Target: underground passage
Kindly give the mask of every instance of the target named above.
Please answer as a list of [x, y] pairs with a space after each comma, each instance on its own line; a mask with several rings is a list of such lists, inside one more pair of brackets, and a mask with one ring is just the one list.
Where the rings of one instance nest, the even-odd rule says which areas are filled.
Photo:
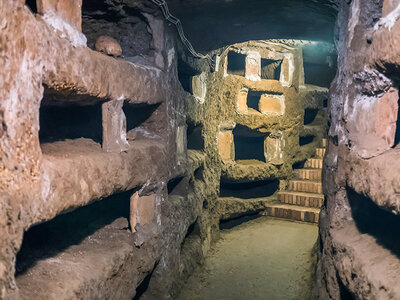
[[0, 300], [28, 299], [227, 300], [291, 300], [400, 299], [400, 158], [400, 0], [186, 0], [1, 0], [0, 8]]

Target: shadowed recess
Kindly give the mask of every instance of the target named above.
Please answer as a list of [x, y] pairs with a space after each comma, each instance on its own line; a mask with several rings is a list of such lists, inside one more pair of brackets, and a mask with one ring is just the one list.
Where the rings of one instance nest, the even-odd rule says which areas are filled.
[[24, 273], [32, 267], [39, 261], [56, 255], [73, 245], [79, 244], [80, 242], [99, 229], [111, 223], [118, 218], [122, 217], [129, 219], [130, 197], [135, 190], [131, 190], [126, 192], [114, 195], [86, 206], [77, 209], [69, 213], [60, 215], [49, 221], [34, 226], [25, 232], [21, 248], [17, 255], [16, 268], [16, 275]]
[[372, 235], [381, 246], [391, 251], [395, 255], [400, 258], [400, 216], [394, 214], [378, 206], [369, 198], [357, 193], [351, 188], [347, 187], [347, 194], [352, 213], [353, 218], [357, 227], [361, 233]]
[[314, 122], [318, 113], [318, 109], [311, 108], [307, 108], [305, 109], [304, 118], [304, 125], [308, 125]]
[[237, 125], [233, 131], [234, 138], [235, 152], [235, 160], [256, 160], [260, 161], [265, 162], [264, 147], [264, 143], [265, 139], [268, 135], [268, 133], [261, 133], [257, 131], [241, 125]]
[[188, 121], [187, 124], [187, 149], [194, 150], [204, 150], [204, 142], [203, 138], [202, 133], [203, 126], [201, 124], [197, 125], [193, 123]]
[[238, 53], [234, 51], [229, 51], [227, 57], [227, 70], [228, 74], [244, 76], [245, 74], [246, 59], [246, 55]]
[[88, 138], [101, 143], [102, 135], [102, 115], [101, 104], [95, 104], [93, 105], [81, 106], [77, 105], [59, 106], [53, 106], [41, 105], [39, 113], [40, 126], [39, 137], [41, 143], [60, 141], [67, 139]]
[[233, 197], [245, 199], [257, 198], [268, 197], [274, 195], [279, 189], [279, 179], [269, 180], [257, 181], [242, 183], [234, 182], [236, 183], [228, 183], [221, 180], [220, 185], [220, 197]]

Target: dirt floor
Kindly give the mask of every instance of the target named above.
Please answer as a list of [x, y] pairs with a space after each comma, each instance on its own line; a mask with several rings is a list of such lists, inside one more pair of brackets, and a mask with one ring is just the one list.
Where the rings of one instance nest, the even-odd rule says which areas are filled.
[[[282, 299], [308, 299], [312, 280], [315, 257], [312, 253], [317, 239], [318, 227], [314, 225], [304, 224], [264, 217], [260, 217], [232, 228], [221, 231], [221, 239], [214, 247], [206, 261], [204, 267], [192, 276], [181, 293], [179, 300], [198, 300], [202, 299], [213, 300], [225, 299], [229, 300]], [[226, 224], [227, 229], [233, 224]]]

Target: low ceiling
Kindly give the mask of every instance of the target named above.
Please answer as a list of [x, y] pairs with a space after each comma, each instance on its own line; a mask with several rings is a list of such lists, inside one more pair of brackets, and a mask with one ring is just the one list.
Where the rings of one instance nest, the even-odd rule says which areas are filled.
[[206, 52], [234, 43], [250, 40], [279, 38], [284, 39], [299, 39], [332, 42], [336, 12], [336, 6], [335, 1], [323, 0], [167, 0], [171, 13], [181, 20], [186, 35], [197, 51]]

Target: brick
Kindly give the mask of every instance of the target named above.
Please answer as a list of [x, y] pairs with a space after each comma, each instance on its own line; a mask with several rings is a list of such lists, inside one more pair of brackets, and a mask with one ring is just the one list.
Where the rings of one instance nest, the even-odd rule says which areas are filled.
[[323, 172], [319, 169], [299, 169], [294, 171], [296, 178], [301, 179], [314, 180], [321, 180], [321, 172]]
[[236, 106], [237, 112], [244, 114], [247, 114], [248, 112], [247, 99], [248, 93], [248, 89], [244, 88], [239, 91], [237, 99], [237, 104]]
[[234, 160], [234, 144], [233, 135], [232, 131], [220, 131], [218, 134], [218, 147], [220, 156], [222, 160]]
[[143, 225], [149, 224], [155, 220], [156, 200], [156, 194], [152, 194], [143, 196], [139, 196], [139, 192], [135, 192], [131, 197], [130, 202], [130, 221], [132, 232], [136, 232], [135, 226], [138, 224]]
[[102, 120], [103, 136], [102, 147], [105, 152], [119, 153], [123, 151], [127, 151], [129, 148], [129, 144], [126, 138], [126, 118], [124, 113], [122, 109], [123, 101], [117, 100], [112, 100], [102, 104]]
[[246, 61], [245, 59], [246, 64], [245, 71], [245, 75], [246, 79], [254, 81], [258, 81], [261, 80], [261, 58], [260, 54], [256, 51], [249, 51], [246, 56]]

